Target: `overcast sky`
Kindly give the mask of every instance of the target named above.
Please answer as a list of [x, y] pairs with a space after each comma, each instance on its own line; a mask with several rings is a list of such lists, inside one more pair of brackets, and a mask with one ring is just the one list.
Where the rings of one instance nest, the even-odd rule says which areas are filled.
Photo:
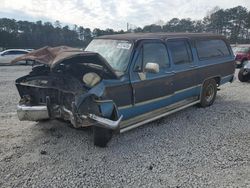
[[234, 7], [240, 5], [250, 9], [250, 0], [173, 0], [96, 0], [1, 0], [0, 5], [0, 18], [6, 17], [21, 20], [37, 21], [38, 20], [55, 22], [54, 21], [59, 19], [62, 23], [69, 24], [76, 24], [93, 29], [97, 27], [102, 29], [111, 28], [117, 30], [122, 29], [126, 29], [126, 23], [128, 22], [137, 26], [143, 27], [145, 25], [157, 22], [158, 20], [162, 20], [165, 22], [174, 17], [181, 18], [185, 18], [189, 17], [193, 19], [201, 19], [206, 16], [207, 12], [217, 6], [224, 9]]

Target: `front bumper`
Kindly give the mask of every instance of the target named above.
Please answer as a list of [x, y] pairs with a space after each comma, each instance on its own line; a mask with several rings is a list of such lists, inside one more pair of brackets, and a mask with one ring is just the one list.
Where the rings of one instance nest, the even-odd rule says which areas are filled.
[[[36, 121], [50, 119], [49, 111], [47, 107], [48, 106], [34, 106], [18, 105], [17, 108], [17, 114], [20, 121]], [[84, 115], [80, 116], [81, 118], [80, 122], [85, 122], [82, 120], [92, 120], [97, 123], [96, 126], [97, 126], [113, 130], [119, 129], [118, 128], [123, 116], [119, 116], [121, 117], [117, 120], [115, 121], [107, 118], [101, 117], [94, 114], [90, 114], [86, 116]], [[59, 108], [60, 115], [59, 118], [61, 117], [62, 119], [62, 113], [63, 115], [64, 119], [68, 120], [74, 125], [72, 126], [79, 127], [76, 122], [79, 122], [79, 120], [75, 118], [78, 117], [69, 110], [63, 107], [64, 108]], [[84, 128], [84, 125], [80, 126]]]
[[36, 121], [48, 119], [50, 118], [47, 106], [34, 106], [18, 105], [17, 108], [17, 114], [20, 121], [24, 121], [27, 120], [32, 121]]

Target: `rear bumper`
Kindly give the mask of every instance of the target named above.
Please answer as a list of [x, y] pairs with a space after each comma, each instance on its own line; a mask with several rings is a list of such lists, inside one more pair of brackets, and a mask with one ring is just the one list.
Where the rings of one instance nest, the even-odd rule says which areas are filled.
[[47, 106], [32, 106], [18, 105], [17, 108], [17, 114], [20, 121], [26, 121], [24, 120], [32, 121], [36, 121], [48, 119], [50, 118]]

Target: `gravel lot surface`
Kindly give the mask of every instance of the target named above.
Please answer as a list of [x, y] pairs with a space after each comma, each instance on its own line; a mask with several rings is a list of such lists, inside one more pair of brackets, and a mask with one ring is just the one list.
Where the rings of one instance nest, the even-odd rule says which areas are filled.
[[91, 129], [79, 130], [71, 128], [67, 123], [56, 121], [48, 121], [40, 123], [32, 122], [20, 122], [17, 118], [15, 110], [19, 97], [13, 82], [18, 77], [26, 74], [31, 68], [19, 66], [21, 67], [0, 67], [0, 187], [250, 187], [250, 83], [241, 83], [237, 80], [232, 84], [227, 84], [221, 88], [214, 105], [205, 109], [192, 107], [126, 133], [114, 136], [107, 148], [100, 148], [93, 146]]

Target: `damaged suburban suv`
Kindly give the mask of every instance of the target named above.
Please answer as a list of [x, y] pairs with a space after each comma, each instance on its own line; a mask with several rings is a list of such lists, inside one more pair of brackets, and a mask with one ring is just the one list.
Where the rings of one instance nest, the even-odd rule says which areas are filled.
[[76, 128], [92, 126], [93, 130], [94, 144], [104, 148], [114, 133], [121, 133], [196, 104], [202, 107], [206, 107], [212, 105], [215, 99], [218, 87], [225, 83], [233, 81], [235, 68], [234, 56], [230, 46], [223, 36], [208, 34], [157, 33], [137, 34], [124, 34], [98, 37], [91, 42], [84, 51], [64, 46], [52, 48], [45, 47], [18, 58], [14, 61], [25, 60], [39, 61], [39, 65], [35, 66], [29, 74], [16, 80], [16, 86], [19, 92], [21, 99], [17, 108], [18, 116], [20, 120], [38, 121], [48, 119], [59, 118], [70, 122]]

